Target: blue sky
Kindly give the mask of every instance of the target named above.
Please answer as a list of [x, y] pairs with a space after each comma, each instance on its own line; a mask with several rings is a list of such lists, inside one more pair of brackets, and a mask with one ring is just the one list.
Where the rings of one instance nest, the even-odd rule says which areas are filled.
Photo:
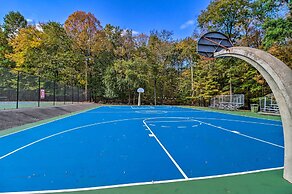
[[200, 12], [208, 6], [210, 0], [123, 0], [125, 1], [119, 0], [0, 0], [0, 23], [3, 23], [3, 17], [10, 11], [20, 11], [23, 16], [27, 19], [33, 20], [36, 22], [41, 22], [56, 21], [62, 23], [67, 19], [67, 17], [75, 11], [80, 10], [93, 13], [101, 22], [103, 26], [109, 23], [116, 26], [127, 29], [131, 29], [136, 32], [149, 34], [150, 30], [156, 29], [159, 30], [164, 29], [169, 30], [174, 32], [174, 38], [183, 38], [191, 35], [196, 27], [196, 19]]

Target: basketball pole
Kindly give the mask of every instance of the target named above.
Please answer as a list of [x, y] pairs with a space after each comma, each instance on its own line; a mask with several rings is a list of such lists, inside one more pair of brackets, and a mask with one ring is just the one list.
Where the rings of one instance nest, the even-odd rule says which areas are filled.
[[138, 106], [141, 106], [141, 93], [144, 93], [144, 89], [142, 88], [138, 88], [137, 91], [139, 93], [138, 98]]
[[141, 92], [139, 92], [138, 99], [138, 106], [141, 106]]

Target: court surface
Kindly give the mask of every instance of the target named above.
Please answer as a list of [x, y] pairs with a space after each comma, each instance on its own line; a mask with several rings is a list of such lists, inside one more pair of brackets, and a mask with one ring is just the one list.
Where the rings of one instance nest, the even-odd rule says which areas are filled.
[[0, 192], [20, 192], [35, 191], [39, 193], [54, 190], [52, 192], [89, 190], [93, 189], [117, 187], [121, 186], [192, 180], [218, 177], [256, 172], [282, 168], [284, 155], [283, 131], [281, 122], [198, 110], [171, 106], [104, 106], [61, 119], [12, 134], [0, 137]]

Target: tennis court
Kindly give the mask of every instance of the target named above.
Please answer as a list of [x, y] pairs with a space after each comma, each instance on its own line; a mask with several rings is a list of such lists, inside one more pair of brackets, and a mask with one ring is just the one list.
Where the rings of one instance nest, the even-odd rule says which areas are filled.
[[[68, 104], [78, 103], [80, 102], [74, 102], [72, 103], [72, 101], [61, 102], [45, 101], [41, 101], [39, 105], [38, 101], [19, 101], [18, 104], [18, 108], [31, 108], [40, 106], [41, 107], [48, 107], [58, 105]], [[17, 102], [15, 101], [0, 101], [0, 110], [15, 109], [16, 109], [17, 105]]]
[[104, 106], [18, 132], [0, 137], [0, 192], [25, 192], [29, 191], [42, 192], [79, 191], [124, 186], [203, 179], [270, 170], [275, 169], [281, 169], [283, 165], [284, 153], [282, 122], [205, 111], [171, 106]]

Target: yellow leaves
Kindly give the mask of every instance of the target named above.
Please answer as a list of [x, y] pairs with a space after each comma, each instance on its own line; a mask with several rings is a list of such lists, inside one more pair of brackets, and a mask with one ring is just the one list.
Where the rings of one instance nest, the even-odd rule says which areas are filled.
[[281, 46], [276, 44], [271, 47], [268, 51], [271, 54], [276, 57], [280, 60], [282, 61], [292, 69], [292, 41], [290, 41], [286, 44]]
[[254, 76], [254, 80], [259, 84], [261, 85], [265, 84], [265, 81], [262, 75], [260, 74], [258, 74]]
[[13, 52], [6, 55], [7, 58], [15, 62], [16, 62], [16, 66], [19, 70], [25, 62], [28, 51], [32, 49], [37, 48], [41, 45], [43, 33], [42, 32], [37, 30], [36, 28], [31, 26], [31, 27], [21, 29], [18, 34], [17, 36], [10, 40], [9, 45], [11, 45], [13, 49]]
[[88, 13], [81, 11], [76, 11], [68, 17], [68, 18], [65, 22], [64, 28], [68, 34], [74, 41], [76, 48], [81, 50], [83, 51], [87, 51], [94, 43], [94, 38], [97, 32], [101, 30], [102, 28], [100, 21], [96, 19], [94, 15], [92, 13]]

